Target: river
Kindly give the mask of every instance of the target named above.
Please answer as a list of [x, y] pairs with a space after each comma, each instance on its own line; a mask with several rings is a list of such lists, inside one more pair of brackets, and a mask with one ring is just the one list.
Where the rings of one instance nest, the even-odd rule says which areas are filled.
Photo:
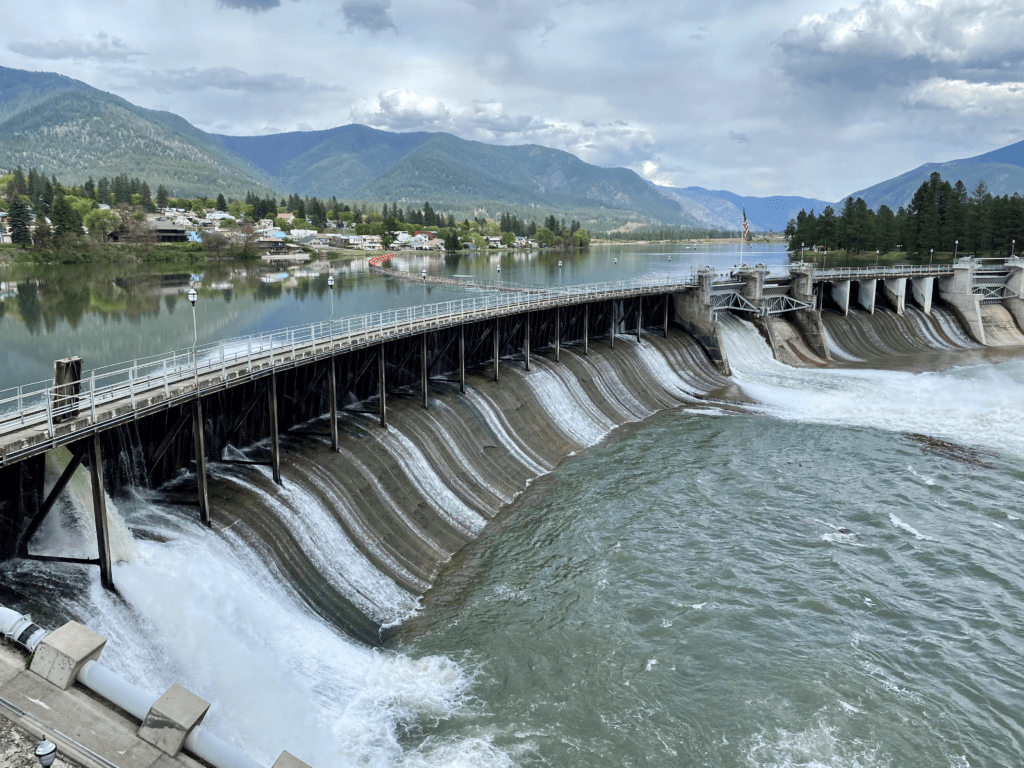
[[[117, 500], [117, 515], [127, 524], [114, 577], [122, 598], [103, 592], [92, 569], [16, 562], [0, 565], [0, 601], [54, 623], [73, 616], [109, 638], [103, 662], [155, 694], [177, 681], [213, 702], [206, 724], [269, 766], [284, 748], [318, 768], [333, 766], [945, 766], [1015, 765], [1024, 760], [1024, 614], [1022, 420], [1024, 361], [978, 362], [912, 374], [832, 339], [835, 356], [859, 359], [852, 368], [798, 369], [778, 364], [752, 325], [726, 318], [725, 343], [739, 403], [705, 399], [724, 384], [684, 339], [622, 339], [611, 354], [597, 342], [590, 360], [564, 350], [561, 366], [538, 355], [529, 375], [512, 365], [498, 387], [477, 379], [466, 399], [449, 390], [429, 412], [399, 402], [387, 437], [356, 420], [347, 426], [342, 455], [328, 459], [316, 438], [288, 436], [284, 489], [274, 488], [264, 467], [214, 465], [215, 530], [205, 530], [173, 503], [174, 487]], [[457, 553], [422, 601], [387, 577], [347, 540], [337, 516], [356, 512], [351, 474], [399, 514], [423, 498], [452, 525], [480, 535]], [[324, 595], [340, 592], [378, 623], [401, 625], [382, 649], [352, 641], [308, 596], [309, 581]], [[303, 584], [287, 574], [269, 541], [296, 540], [312, 562]], [[72, 508], [37, 537], [40, 548], [73, 548], [77, 522]], [[670, 269], [664, 249], [636, 249], [637, 272]], [[580, 282], [599, 278], [628, 248], [598, 257]], [[500, 405], [503, 396], [530, 403], [543, 425]], [[473, 429], [491, 442], [476, 456]], [[252, 315], [230, 326], [233, 333], [259, 322]], [[390, 462], [397, 480], [377, 469]]]

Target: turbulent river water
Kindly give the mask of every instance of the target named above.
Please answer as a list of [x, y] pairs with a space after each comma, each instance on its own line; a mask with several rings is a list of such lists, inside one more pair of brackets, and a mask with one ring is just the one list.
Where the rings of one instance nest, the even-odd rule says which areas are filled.
[[[324, 439], [314, 434], [287, 436], [284, 489], [275, 488], [265, 467], [213, 464], [214, 530], [203, 530], [175, 499], [175, 486], [115, 501], [124, 528], [115, 578], [121, 596], [104, 593], [93, 571], [15, 562], [2, 565], [1, 601], [54, 623], [72, 616], [109, 638], [103, 661], [154, 694], [178, 681], [213, 703], [206, 724], [269, 766], [284, 748], [315, 766], [983, 766], [1020, 764], [1024, 757], [1024, 512], [1019, 501], [1024, 490], [1024, 360], [978, 361], [952, 319], [940, 310], [935, 319], [832, 318], [826, 323], [835, 357], [848, 367], [796, 368], [777, 363], [753, 325], [725, 317], [725, 343], [734, 377], [718, 377], [687, 337], [619, 339], [614, 353], [595, 343], [590, 359], [565, 350], [559, 366], [539, 355], [530, 373], [510, 365], [498, 385], [477, 379], [466, 398], [443, 392], [429, 411], [398, 401], [387, 435], [356, 419], [347, 424], [341, 454], [325, 459]], [[925, 353], [962, 354], [966, 365], [913, 374], [879, 362], [900, 332]], [[34, 542], [39, 550], [74, 548], [73, 508]], [[384, 509], [409, 541], [383, 544], [368, 531], [367, 507]], [[362, 616], [361, 632], [387, 626], [383, 648], [349, 638]], [[439, 574], [429, 563], [452, 558]]]

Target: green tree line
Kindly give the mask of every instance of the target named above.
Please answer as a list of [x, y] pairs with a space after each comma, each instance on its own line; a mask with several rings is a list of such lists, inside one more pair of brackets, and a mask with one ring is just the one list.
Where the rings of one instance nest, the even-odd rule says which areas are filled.
[[982, 180], [971, 194], [960, 180], [953, 184], [943, 180], [938, 172], [933, 172], [928, 180], [918, 188], [908, 205], [899, 207], [895, 214], [887, 205], [881, 205], [877, 212], [871, 210], [862, 198], [847, 198], [838, 214], [828, 205], [818, 215], [803, 210], [787, 224], [785, 232], [789, 253], [798, 254], [802, 248], [823, 247], [828, 250], [843, 250], [854, 253], [873, 250], [888, 252], [899, 250], [915, 253], [943, 252], [965, 254], [1008, 255], [1014, 248], [1014, 240], [1024, 237], [1024, 199], [1018, 194], [993, 197]]

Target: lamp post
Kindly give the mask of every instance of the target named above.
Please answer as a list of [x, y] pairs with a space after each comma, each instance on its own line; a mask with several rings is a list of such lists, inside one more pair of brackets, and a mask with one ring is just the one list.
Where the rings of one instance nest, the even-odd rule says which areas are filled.
[[876, 268], [877, 270], [879, 259], [880, 253], [880, 249], [876, 249]]
[[333, 304], [333, 289], [335, 282], [333, 275], [329, 275], [327, 282], [329, 289], [330, 293], [331, 313], [331, 322], [333, 325], [333, 317], [334, 313]]
[[804, 260], [805, 243], [801, 242], [801, 262], [805, 261]]
[[954, 264], [956, 261], [958, 249], [958, 240], [955, 240], [954, 259]]
[[1012, 240], [1010, 259], [1014, 258], [1015, 244], [1015, 239]]
[[187, 296], [191, 304], [192, 308], [194, 332], [194, 342], [192, 348], [192, 354], [194, 365], [195, 384], [197, 393], [199, 388], [198, 375], [198, 367], [196, 355], [197, 335], [197, 327], [195, 306], [198, 295], [194, 287], [190, 287]]
[[932, 264], [932, 260], [934, 252], [934, 249], [931, 249], [930, 252], [929, 266], [933, 265]]

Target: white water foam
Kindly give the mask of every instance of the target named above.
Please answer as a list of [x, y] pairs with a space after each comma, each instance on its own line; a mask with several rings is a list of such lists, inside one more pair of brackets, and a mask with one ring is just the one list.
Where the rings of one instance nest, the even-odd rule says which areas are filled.
[[166, 544], [142, 540], [139, 561], [115, 567], [115, 582], [129, 606], [94, 583], [81, 612], [90, 628], [109, 638], [103, 657], [104, 664], [155, 696], [177, 681], [213, 704], [203, 724], [265, 765], [272, 765], [283, 748], [318, 768], [394, 768], [459, 765], [460, 757], [472, 756], [474, 766], [511, 766], [510, 757], [489, 744], [486, 732], [468, 739], [428, 738], [410, 749], [407, 733], [456, 715], [467, 706], [472, 674], [453, 660], [437, 656], [416, 659], [357, 645], [306, 610], [251, 549], [229, 531], [213, 532], [194, 526], [181, 530], [172, 519], [176, 511], [150, 508], [148, 516], [166, 516], [167, 525], [153, 524], [171, 540]]
[[[93, 559], [98, 557], [98, 552], [90, 471], [80, 465], [76, 470], [32, 539], [29, 548], [34, 554]], [[138, 558], [136, 543], [117, 506], [105, 492], [109, 541], [111, 556], [115, 562], [131, 562]], [[72, 458], [70, 450], [64, 446], [47, 452], [45, 460], [44, 497], [48, 495]]]
[[724, 340], [734, 377], [748, 395], [763, 405], [761, 409], [776, 417], [798, 421], [870, 427], [897, 432], [919, 432], [963, 443], [986, 446], [1024, 456], [1024, 433], [1020, 429], [1019, 405], [1024, 399], [1024, 359], [994, 365], [986, 364], [919, 374], [879, 370], [798, 369], [774, 361], [768, 348], [752, 325], [729, 315], [723, 319]]
[[782, 728], [759, 732], [752, 738], [745, 758], [747, 765], [758, 768], [864, 768], [871, 766], [889, 766], [891, 762], [883, 755], [880, 747], [866, 744], [858, 739], [843, 739], [837, 733], [837, 728], [820, 719], [801, 732], [792, 732]]
[[921, 533], [912, 526], [906, 523], [893, 513], [889, 513], [890, 520], [894, 526], [907, 532], [914, 536], [918, 541], [934, 541], [936, 540]]

